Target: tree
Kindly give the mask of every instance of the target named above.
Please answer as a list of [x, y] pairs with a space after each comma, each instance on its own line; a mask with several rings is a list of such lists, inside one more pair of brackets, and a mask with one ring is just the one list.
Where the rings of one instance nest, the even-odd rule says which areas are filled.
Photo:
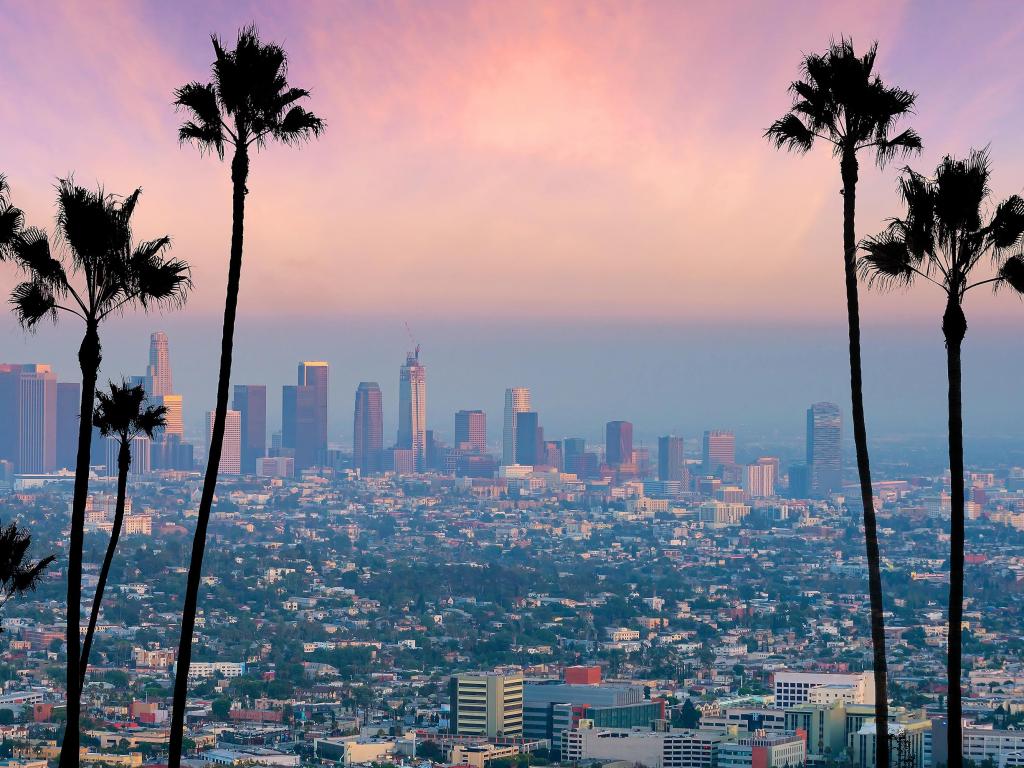
[[[888, 733], [887, 674], [879, 548], [864, 415], [860, 339], [859, 301], [856, 269], [857, 241], [855, 233], [856, 191], [859, 169], [858, 152], [872, 151], [880, 168], [896, 155], [920, 150], [921, 138], [911, 129], [890, 136], [896, 122], [911, 111], [917, 96], [907, 91], [886, 86], [874, 70], [878, 43], [872, 44], [865, 56], [857, 57], [851, 40], [845, 39], [831, 42], [827, 53], [805, 55], [802, 64], [802, 79], [790, 84], [793, 102], [790, 112], [770, 126], [764, 135], [776, 146], [805, 154], [817, 140], [829, 144], [840, 161], [843, 202], [843, 255], [848, 323], [852, 411], [858, 472], [862, 498], [869, 585], [874, 666], [876, 731], [884, 744]], [[889, 760], [886, 750], [879, 750], [878, 768], [888, 768]]]
[[306, 90], [289, 86], [287, 79], [287, 56], [280, 46], [262, 42], [254, 25], [240, 30], [234, 50], [227, 50], [217, 36], [211, 37], [215, 53], [211, 83], [190, 82], [175, 91], [175, 105], [189, 113], [189, 119], [178, 129], [181, 143], [195, 143], [202, 152], [214, 152], [223, 159], [226, 144], [234, 148], [231, 167], [232, 193], [232, 231], [216, 405], [206, 469], [195, 530], [182, 616], [169, 745], [169, 768], [180, 768], [188, 674], [208, 523], [212, 507], [224, 435], [232, 360], [234, 328], [242, 265], [245, 205], [251, 150], [258, 150], [274, 140], [291, 146], [323, 133], [325, 122], [296, 103], [310, 95]]
[[221, 697], [214, 700], [211, 705], [211, 710], [214, 716], [217, 720], [224, 721], [228, 720], [231, 707], [231, 700], [225, 697]]
[[166, 424], [166, 406], [145, 406], [146, 398], [145, 388], [140, 385], [132, 386], [123, 381], [119, 386], [110, 381], [109, 392], [97, 392], [97, 403], [93, 416], [93, 423], [103, 437], [115, 437], [118, 442], [118, 472], [115, 513], [111, 533], [99, 575], [92, 605], [88, 627], [82, 647], [80, 666], [80, 685], [84, 686], [92, 643], [107, 580], [122, 528], [125, 510], [127, 479], [131, 464], [131, 443], [136, 436], [144, 435], [152, 439], [156, 431]]
[[176, 306], [183, 304], [191, 285], [187, 263], [165, 257], [171, 241], [167, 236], [134, 244], [131, 220], [141, 194], [140, 188], [123, 198], [98, 189], [91, 192], [68, 178], [57, 181], [56, 244], [60, 250], [54, 254], [46, 231], [32, 227], [19, 232], [12, 243], [13, 258], [27, 277], [12, 290], [11, 304], [24, 329], [33, 330], [44, 320], [56, 321], [60, 313], [74, 315], [86, 325], [78, 355], [82, 378], [78, 439], [69, 542], [67, 585], [67, 731], [62, 747], [61, 766], [78, 765], [80, 697], [80, 601], [85, 509], [87, 501], [93, 406], [101, 354], [99, 327], [104, 320], [131, 307]]
[[12, 522], [5, 526], [0, 525], [0, 609], [12, 598], [22, 595], [35, 589], [47, 567], [55, 560], [55, 556], [48, 556], [34, 563], [28, 557], [28, 552], [31, 546], [31, 536], [26, 529], [18, 527], [17, 523]]
[[[910, 285], [921, 280], [933, 284], [946, 294], [945, 308], [941, 325], [946, 347], [948, 387], [948, 433], [951, 480], [951, 518], [948, 658], [948, 752], [950, 768], [962, 765], [962, 707], [961, 696], [965, 530], [964, 525], [965, 488], [964, 481], [961, 350], [968, 326], [962, 304], [968, 291], [986, 284], [1024, 294], [1024, 256], [1021, 252], [1024, 229], [1024, 200], [1016, 194], [999, 203], [986, 221], [989, 192], [990, 164], [987, 150], [970, 152], [966, 160], [945, 156], [932, 179], [906, 168], [898, 185], [905, 208], [905, 218], [893, 218], [885, 231], [864, 241], [861, 270], [872, 284], [884, 289]], [[987, 258], [995, 267], [994, 275], [978, 278], [974, 273]]]

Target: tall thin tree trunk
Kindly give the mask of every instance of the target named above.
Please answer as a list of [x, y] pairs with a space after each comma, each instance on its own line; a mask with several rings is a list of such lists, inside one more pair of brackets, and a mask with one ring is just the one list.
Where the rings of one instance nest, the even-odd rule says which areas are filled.
[[131, 461], [130, 442], [122, 437], [119, 448], [118, 463], [118, 478], [115, 514], [110, 537], [99, 575], [92, 605], [89, 623], [82, 649], [80, 665], [80, 686], [84, 686], [91, 648], [107, 580], [118, 543], [125, 512], [127, 479]]
[[964, 451], [963, 445], [961, 348], [967, 329], [966, 320], [958, 300], [959, 290], [953, 289], [943, 319], [943, 329], [947, 349], [949, 454], [951, 478], [951, 518], [947, 680], [947, 768], [962, 768], [962, 710], [961, 687], [962, 665], [962, 625], [964, 585], [965, 523]]
[[81, 705], [80, 664], [81, 581], [84, 540], [84, 524], [88, 490], [91, 450], [92, 426], [92, 412], [98, 372], [101, 360], [101, 347], [96, 323], [87, 321], [87, 329], [79, 350], [79, 360], [82, 377], [79, 429], [68, 553], [67, 581], [66, 674], [66, 723], [60, 758], [60, 768], [78, 768], [80, 737], [79, 730]]
[[203, 487], [198, 513], [188, 574], [176, 668], [169, 749], [168, 768], [179, 768], [183, 744], [184, 721], [195, 618], [197, 610], [208, 524], [215, 492], [224, 434], [232, 363], [233, 339], [242, 263], [246, 185], [249, 169], [249, 159], [246, 147], [242, 145], [236, 147], [232, 165], [233, 199], [231, 249], [222, 336], [222, 344], [215, 414]]
[[888, 768], [890, 761], [888, 740], [887, 668], [879, 546], [871, 480], [863, 397], [858, 288], [856, 266], [856, 254], [857, 244], [855, 230], [856, 188], [858, 177], [858, 163], [853, 150], [844, 154], [841, 161], [844, 204], [844, 260], [849, 336], [849, 349], [853, 424], [857, 464], [862, 500], [868, 570], [875, 693], [876, 753], [876, 768]]

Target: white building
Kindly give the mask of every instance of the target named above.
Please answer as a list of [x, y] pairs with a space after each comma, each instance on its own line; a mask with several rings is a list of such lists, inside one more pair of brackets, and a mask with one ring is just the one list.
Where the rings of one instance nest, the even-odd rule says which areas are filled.
[[869, 670], [864, 672], [847, 674], [831, 673], [775, 672], [774, 677], [775, 706], [783, 709], [811, 702], [811, 689], [840, 686], [847, 690], [844, 700], [848, 703], [873, 704], [875, 695], [873, 673]]
[[516, 414], [531, 411], [531, 404], [530, 389], [523, 387], [513, 387], [506, 389], [505, 394], [503, 437], [502, 464], [508, 465], [517, 464], [515, 453], [516, 437]]
[[[218, 472], [223, 475], [241, 475], [241, 415], [239, 411], [229, 409], [226, 413], [225, 428]], [[215, 416], [214, 412], [207, 412], [207, 449], [209, 450]]]

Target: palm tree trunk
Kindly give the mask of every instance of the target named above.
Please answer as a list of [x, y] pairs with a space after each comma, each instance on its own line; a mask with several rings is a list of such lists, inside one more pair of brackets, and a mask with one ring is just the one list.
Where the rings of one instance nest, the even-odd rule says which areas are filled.
[[115, 515], [111, 533], [99, 576], [91, 610], [89, 624], [83, 644], [80, 665], [80, 686], [84, 687], [91, 647], [107, 580], [122, 528], [125, 510], [127, 479], [131, 461], [130, 442], [122, 437], [118, 458], [118, 477]]
[[951, 518], [947, 682], [947, 768], [962, 768], [962, 702], [961, 698], [962, 654], [962, 625], [964, 585], [965, 524], [965, 502], [963, 444], [961, 350], [967, 327], [966, 320], [954, 289], [951, 295], [943, 319], [943, 331], [946, 339], [948, 388], [948, 432], [951, 479]]
[[82, 377], [79, 432], [68, 553], [67, 581], [66, 678], [66, 723], [60, 758], [60, 768], [77, 768], [79, 762], [81, 694], [80, 651], [81, 588], [85, 512], [87, 501], [91, 451], [92, 417], [97, 377], [101, 359], [101, 350], [97, 323], [89, 321], [79, 352], [79, 360]]
[[888, 742], [887, 663], [886, 657], [880, 558], [866, 431], [866, 423], [863, 402], [858, 286], [856, 268], [856, 253], [857, 245], [855, 231], [856, 186], [858, 178], [858, 163], [853, 150], [844, 154], [841, 163], [844, 203], [844, 263], [848, 319], [852, 412], [857, 465], [862, 499], [869, 586], [875, 694], [876, 754], [877, 768], [888, 768], [890, 761]]
[[246, 183], [249, 171], [249, 158], [245, 144], [236, 147], [232, 163], [233, 200], [231, 249], [222, 335], [222, 343], [216, 406], [208, 458], [189, 567], [176, 668], [169, 748], [168, 768], [179, 768], [183, 743], [184, 720], [193, 635], [207, 531], [216, 485], [224, 435], [232, 360], [234, 330], [242, 264]]

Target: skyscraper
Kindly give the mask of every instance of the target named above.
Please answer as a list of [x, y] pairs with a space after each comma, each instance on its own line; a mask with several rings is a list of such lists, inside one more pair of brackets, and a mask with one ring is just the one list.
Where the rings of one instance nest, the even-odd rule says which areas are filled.
[[56, 465], [58, 469], [74, 469], [76, 465], [81, 391], [79, 383], [58, 382], [57, 387]]
[[512, 387], [505, 390], [502, 463], [508, 465], [519, 463], [515, 453], [516, 447], [516, 414], [531, 410], [531, 402], [530, 389], [523, 387]]
[[674, 436], [661, 436], [658, 441], [658, 480], [663, 481], [683, 481], [685, 472], [684, 443], [683, 438]]
[[172, 378], [169, 356], [168, 336], [163, 332], [159, 331], [151, 334], [150, 341], [149, 362], [146, 373], [145, 384], [147, 395], [152, 398], [173, 393]]
[[722, 467], [732, 467], [735, 463], [735, 436], [731, 431], [713, 430], [704, 432], [702, 449], [703, 470], [705, 474], [719, 474]]
[[610, 466], [615, 467], [632, 463], [633, 445], [633, 426], [631, 422], [625, 421], [611, 421], [606, 423], [606, 461]]
[[353, 458], [355, 466], [363, 473], [379, 472], [382, 468], [383, 450], [383, 434], [382, 395], [378, 382], [361, 382], [358, 386], [355, 397], [353, 437]]
[[167, 410], [165, 418], [166, 426], [160, 430], [159, 439], [165, 439], [170, 436], [174, 436], [180, 439], [184, 439], [183, 416], [183, 400], [182, 395], [168, 393], [153, 396], [149, 399], [156, 405], [163, 405]]
[[18, 405], [18, 398], [21, 366], [17, 364], [0, 363], [0, 423], [4, 428], [0, 429], [0, 461], [7, 461], [14, 465], [18, 463], [18, 444], [19, 432], [17, 428], [19, 412]]
[[232, 408], [240, 413], [241, 465], [241, 472], [245, 474], [256, 474], [258, 459], [266, 455], [266, 385], [235, 385]]
[[486, 451], [486, 414], [481, 410], [460, 410], [455, 415], [455, 436], [454, 443], [456, 449], [482, 452]]
[[314, 466], [316, 462], [317, 414], [317, 392], [314, 387], [308, 386], [285, 385], [282, 389], [282, 448], [289, 449], [294, 458], [295, 472]]
[[836, 404], [825, 402], [819, 402], [811, 405], [807, 412], [806, 460], [810, 476], [810, 495], [817, 497], [823, 497], [842, 488], [841, 443], [841, 412]]
[[[217, 473], [224, 475], [237, 475], [241, 473], [241, 424], [240, 413], [236, 410], [228, 410], [226, 414], [225, 427], [221, 457]], [[215, 412], [207, 412], [207, 449], [209, 449], [212, 436]]]
[[296, 468], [299, 469], [298, 452], [308, 450], [311, 455], [310, 465], [326, 463], [327, 446], [328, 442], [329, 364], [322, 361], [305, 361], [298, 365], [297, 385], [312, 388], [312, 422], [309, 435], [311, 446], [296, 446], [297, 454]]
[[525, 411], [515, 414], [515, 428], [516, 442], [515, 451], [516, 463], [531, 466], [543, 463], [542, 449], [543, 443], [543, 435], [539, 422], [539, 414], [535, 411]]
[[761, 458], [754, 464], [748, 465], [744, 468], [743, 479], [743, 490], [747, 498], [771, 497], [775, 495], [776, 465], [777, 461], [773, 459]]
[[21, 473], [52, 473], [56, 467], [57, 407], [57, 380], [49, 365], [39, 364], [22, 365], [18, 386], [18, 448], [17, 471]]
[[397, 445], [398, 449], [411, 449], [414, 454], [416, 469], [421, 470], [425, 467], [426, 459], [426, 392], [425, 369], [419, 361], [419, 345], [414, 353], [410, 353], [400, 371], [399, 404], [399, 423]]

